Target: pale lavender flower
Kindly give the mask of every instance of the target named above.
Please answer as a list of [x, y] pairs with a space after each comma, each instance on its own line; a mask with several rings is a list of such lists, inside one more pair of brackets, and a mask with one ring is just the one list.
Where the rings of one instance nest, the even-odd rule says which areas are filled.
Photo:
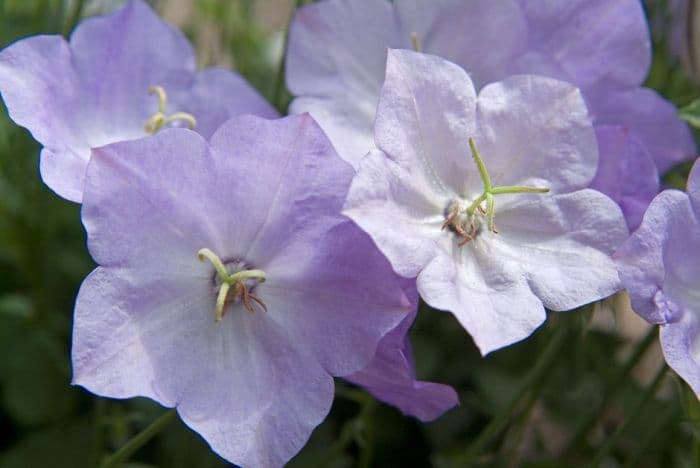
[[663, 352], [668, 363], [692, 388], [700, 397], [700, 290], [697, 285], [700, 274], [700, 162], [696, 162], [689, 177], [686, 193], [676, 190], [665, 190], [654, 199], [648, 209], [639, 228], [619, 249], [614, 255], [624, 287], [628, 290], [634, 311], [651, 323], [661, 325], [660, 335]]
[[525, 338], [545, 320], [545, 308], [564, 311], [606, 297], [619, 289], [619, 279], [610, 254], [628, 235], [621, 209], [611, 199], [588, 187], [598, 167], [596, 137], [580, 92], [569, 84], [548, 78], [523, 75], [485, 86], [478, 96], [466, 72], [456, 65], [434, 56], [407, 51], [389, 50], [386, 80], [380, 96], [374, 135], [378, 148], [364, 158], [351, 186], [344, 212], [368, 232], [399, 275], [417, 278], [418, 292], [430, 306], [453, 312], [484, 354]]
[[12, 119], [29, 130], [42, 145], [40, 168], [43, 181], [58, 194], [71, 201], [81, 202], [85, 172], [91, 148], [118, 141], [141, 137], [170, 125], [192, 126], [206, 138], [230, 116], [246, 113], [275, 118], [277, 112], [239, 76], [224, 69], [210, 68], [197, 73], [193, 49], [183, 34], [164, 22], [142, 0], [132, 0], [121, 9], [109, 15], [85, 20], [73, 32], [68, 42], [58, 35], [40, 35], [21, 40], [0, 51], [0, 92]]
[[339, 158], [321, 130], [307, 114], [271, 121], [251, 116], [235, 117], [216, 131], [209, 141], [186, 129], [166, 129], [152, 137], [120, 142], [93, 150], [86, 177], [82, 214], [91, 254], [99, 265], [82, 284], [75, 307], [72, 354], [74, 382], [99, 395], [117, 398], [145, 396], [177, 410], [184, 422], [202, 435], [216, 452], [232, 462], [246, 466], [280, 466], [296, 453], [328, 412], [333, 398], [333, 376], [345, 376], [364, 369], [374, 357], [380, 339], [407, 319], [414, 306], [403, 291], [403, 284], [366, 234], [339, 213], [353, 174], [352, 168]]
[[[623, 206], [631, 227], [639, 217], [636, 209], [628, 213], [627, 206], [648, 205], [650, 188], [658, 192], [657, 170], [663, 172], [675, 163], [689, 158], [696, 151], [688, 127], [677, 117], [675, 108], [654, 91], [641, 86], [650, 65], [650, 42], [644, 13], [638, 0], [571, 0], [558, 2], [534, 0], [394, 0], [324, 0], [298, 10], [291, 27], [287, 67], [287, 84], [296, 97], [291, 106], [292, 112], [310, 112], [329, 135], [342, 157], [357, 167], [365, 153], [374, 147], [372, 130], [379, 91], [383, 80], [387, 47], [410, 49], [418, 45], [422, 51], [441, 56], [460, 65], [469, 73], [477, 88], [518, 73], [543, 75], [572, 83], [581, 89], [596, 126], [617, 126], [625, 129], [642, 144], [629, 147], [642, 152], [633, 154], [635, 159], [645, 159], [647, 152], [655, 162], [656, 170], [645, 163], [638, 168], [633, 186], [638, 187], [640, 180], [647, 181], [639, 193], [628, 191], [627, 198], [638, 197], [637, 201]], [[612, 171], [628, 163], [615, 161], [619, 155], [605, 151], [611, 146], [601, 141], [599, 151], [605, 167]], [[598, 180], [616, 180], [613, 185], [596, 187], [614, 196], [625, 174], [615, 172]]]

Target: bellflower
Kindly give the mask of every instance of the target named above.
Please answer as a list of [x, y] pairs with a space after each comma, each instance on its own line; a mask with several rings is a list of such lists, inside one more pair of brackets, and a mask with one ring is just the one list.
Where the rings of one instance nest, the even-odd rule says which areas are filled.
[[[643, 10], [638, 0], [578, 0], [557, 2], [534, 0], [394, 0], [325, 0], [300, 8], [291, 26], [287, 68], [287, 84], [296, 97], [291, 106], [292, 112], [310, 112], [327, 132], [342, 157], [357, 167], [365, 154], [374, 146], [372, 131], [377, 101], [384, 74], [387, 47], [417, 49], [446, 58], [468, 71], [477, 89], [514, 74], [538, 74], [572, 83], [581, 89], [596, 126], [617, 126], [627, 131], [634, 141], [624, 153], [607, 152], [618, 143], [605, 141], [606, 132], [602, 132], [599, 151], [602, 163], [609, 170], [636, 165], [638, 160], [645, 160], [635, 171], [633, 186], [640, 190], [626, 193], [627, 203], [622, 205], [631, 227], [638, 221], [637, 205], [646, 207], [658, 190], [658, 172], [693, 155], [695, 148], [688, 127], [677, 117], [675, 108], [654, 91], [641, 86], [650, 65], [650, 41]], [[597, 188], [614, 197], [629, 171], [600, 177]], [[651, 156], [656, 167], [645, 162]]]
[[345, 376], [364, 369], [372, 359], [381, 338], [408, 317], [412, 307], [391, 267], [364, 233], [339, 213], [353, 174], [352, 168], [339, 158], [321, 130], [308, 115], [270, 121], [251, 116], [236, 117], [217, 130], [209, 141], [186, 129], [167, 129], [151, 137], [121, 142], [93, 150], [87, 172], [82, 212], [90, 252], [99, 265], [83, 283], [76, 301], [72, 353], [74, 383], [100, 395], [117, 398], [145, 396], [176, 409], [185, 423], [203, 436], [217, 453], [237, 464], [248, 466], [280, 466], [297, 452], [329, 410], [333, 396], [333, 376]]
[[654, 199], [648, 209], [639, 228], [619, 249], [615, 255], [623, 285], [628, 290], [634, 311], [651, 323], [661, 325], [660, 334], [662, 348], [667, 362], [692, 388], [700, 396], [700, 293], [697, 280], [700, 274], [700, 162], [696, 162], [689, 177], [686, 193], [676, 190], [665, 190]]
[[545, 308], [564, 311], [606, 297], [619, 289], [619, 279], [610, 254], [628, 235], [620, 208], [604, 194], [585, 188], [592, 182], [597, 166], [596, 137], [580, 92], [570, 84], [543, 77], [520, 75], [484, 87], [478, 95], [465, 70], [438, 57], [407, 51], [389, 50], [385, 83], [380, 94], [374, 137], [378, 147], [364, 158], [351, 186], [344, 212], [367, 231], [401, 276], [417, 278], [418, 292], [430, 306], [453, 312], [484, 354], [525, 338], [545, 320]]
[[246, 113], [275, 118], [276, 112], [241, 77], [224, 69], [210, 68], [197, 73], [193, 49], [183, 34], [164, 22], [142, 0], [131, 0], [121, 9], [109, 15], [85, 20], [73, 32], [68, 42], [58, 35], [39, 35], [18, 41], [0, 52], [0, 92], [13, 120], [28, 129], [42, 145], [40, 168], [43, 181], [58, 194], [71, 201], [81, 202], [85, 173], [91, 148], [122, 140], [137, 138], [173, 125], [188, 126], [207, 137], [230, 116]]

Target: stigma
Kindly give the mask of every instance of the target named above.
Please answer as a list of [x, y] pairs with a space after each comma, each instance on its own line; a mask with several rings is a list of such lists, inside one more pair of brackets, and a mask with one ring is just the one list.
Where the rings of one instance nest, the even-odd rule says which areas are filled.
[[481, 231], [482, 219], [485, 218], [487, 229], [494, 234], [498, 234], [495, 224], [495, 196], [505, 194], [540, 193], [546, 193], [550, 191], [547, 187], [515, 186], [493, 186], [489, 173], [472, 137], [469, 137], [469, 144], [472, 155], [479, 172], [483, 187], [482, 193], [471, 202], [465, 202], [461, 200], [454, 200], [449, 203], [445, 214], [446, 218], [441, 230], [450, 229], [462, 238], [457, 245], [461, 247], [474, 239]]
[[144, 126], [144, 130], [149, 134], [155, 134], [165, 126], [171, 123], [179, 121], [184, 123], [191, 129], [196, 128], [196, 120], [194, 116], [185, 112], [178, 112], [168, 115], [166, 114], [167, 100], [167, 94], [165, 90], [162, 86], [155, 85], [148, 88], [149, 95], [156, 94], [158, 98], [158, 110], [148, 118]]
[[264, 271], [257, 269], [247, 269], [242, 261], [231, 261], [228, 268], [214, 252], [207, 248], [199, 249], [198, 258], [202, 261], [209, 261], [215, 269], [215, 278], [214, 283], [217, 291], [217, 295], [214, 318], [215, 322], [221, 321], [225, 314], [230, 304], [241, 303], [250, 314], [255, 313], [256, 307], [266, 312], [268, 307], [261, 299], [252, 292], [258, 283], [263, 283], [267, 279]]

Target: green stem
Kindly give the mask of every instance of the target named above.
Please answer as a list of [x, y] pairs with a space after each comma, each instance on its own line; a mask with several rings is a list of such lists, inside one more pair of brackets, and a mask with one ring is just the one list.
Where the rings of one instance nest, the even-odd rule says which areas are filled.
[[529, 393], [533, 393], [535, 387], [541, 388], [542, 381], [556, 359], [568, 336], [568, 331], [566, 327], [560, 327], [549, 342], [547, 346], [521, 384], [515, 396], [503, 411], [495, 417], [491, 421], [481, 432], [475, 441], [459, 459], [456, 463], [460, 466], [468, 466], [483, 450], [486, 446], [497, 434], [501, 432], [508, 423], [514, 411], [520, 403]]
[[493, 195], [502, 194], [509, 194], [532, 193], [547, 193], [551, 190], [549, 188], [541, 187], [519, 186], [500, 186], [492, 189], [491, 192]]
[[477, 165], [484, 188], [485, 193], [491, 192], [492, 188], [490, 178], [488, 172], [475, 144], [474, 140], [470, 137], [468, 141], [473, 157]]
[[277, 72], [273, 97], [272, 101], [275, 106], [282, 114], [286, 114], [286, 109], [283, 109], [284, 103], [282, 101], [284, 97], [284, 90], [285, 86], [284, 79], [286, 64], [287, 51], [289, 40], [289, 26], [293, 18], [295, 11], [306, 3], [304, 0], [296, 0], [295, 6], [291, 13], [284, 32], [282, 56]]
[[605, 410], [610, 399], [614, 395], [616, 390], [620, 389], [631, 371], [639, 362], [651, 345], [655, 342], [658, 333], [656, 327], [653, 327], [641, 341], [639, 342], [630, 356], [624, 364], [615, 378], [609, 385], [605, 387], [602, 400], [592, 411], [588, 412], [586, 417], [577, 427], [566, 449], [563, 453], [569, 454], [582, 443], [586, 436], [600, 418]]
[[120, 449], [105, 460], [100, 466], [100, 468], [115, 468], [125, 461], [135, 452], [150, 440], [171, 422], [176, 419], [177, 414], [175, 410], [169, 410], [163, 414], [141, 432], [137, 434], [124, 444]]
[[630, 426], [633, 421], [638, 417], [648, 402], [652, 399], [665, 377], [667, 369], [665, 363], [658, 372], [655, 377], [633, 409], [629, 412], [629, 416], [607, 440], [605, 444], [600, 448], [591, 462], [588, 466], [592, 468], [598, 467], [601, 463], [609, 454]]

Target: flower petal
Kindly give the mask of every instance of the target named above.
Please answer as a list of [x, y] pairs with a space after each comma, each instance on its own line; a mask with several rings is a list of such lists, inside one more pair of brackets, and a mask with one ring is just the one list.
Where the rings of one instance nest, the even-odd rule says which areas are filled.
[[468, 137], [474, 133], [476, 94], [472, 83], [465, 71], [456, 65], [438, 57], [405, 50], [390, 50], [387, 62], [386, 80], [381, 92], [375, 125], [375, 138], [377, 146], [423, 184], [438, 193], [460, 193], [469, 173], [477, 173], [471, 165], [468, 149]]
[[425, 266], [435, 254], [436, 244], [443, 235], [441, 226], [445, 218], [444, 212], [450, 200], [446, 197], [433, 197], [431, 193], [426, 194], [422, 187], [418, 186], [417, 177], [405, 170], [381, 151], [375, 150], [366, 156], [357, 174], [353, 179], [343, 213], [349, 217], [371, 236], [376, 245], [389, 260], [397, 274], [408, 277], [415, 277], [421, 268]]
[[198, 281], [192, 281], [189, 289], [183, 289], [184, 284], [165, 284], [148, 280], [134, 271], [97, 268], [81, 286], [76, 306], [73, 339], [74, 382], [95, 393], [116, 398], [126, 398], [138, 395], [149, 397], [166, 406], [175, 406], [185, 423], [203, 435], [214, 451], [237, 464], [261, 466], [277, 466], [283, 464], [303, 446], [314, 427], [320, 423], [329, 411], [333, 396], [333, 379], [312, 359], [303, 355], [264, 314], [247, 314], [241, 308], [226, 316], [224, 321], [216, 323], [208, 312], [213, 309], [213, 297], [197, 294], [204, 290]]
[[621, 289], [616, 268], [611, 256], [614, 251], [628, 236], [628, 231], [619, 207], [609, 198], [594, 190], [586, 189], [572, 193], [552, 196], [534, 195], [530, 197], [520, 197], [508, 204], [502, 205], [495, 218], [500, 234], [489, 236], [493, 246], [493, 256], [518, 266], [532, 290], [548, 309], [559, 311], [566, 311], [609, 296]]
[[432, 0], [428, 2], [421, 0], [394, 0], [399, 23], [402, 27], [402, 34], [409, 39], [412, 33], [418, 38], [422, 52], [434, 54], [458, 64], [468, 72], [477, 89], [487, 83], [501, 79], [527, 39], [528, 34], [525, 19], [517, 2], [512, 0], [471, 0], [467, 2], [460, 0]]
[[569, 84], [548, 78], [529, 75], [522, 75], [508, 78], [500, 82], [488, 85], [479, 93], [477, 111], [479, 122], [479, 129], [476, 144], [489, 171], [493, 185], [528, 185], [527, 180], [534, 177], [535, 186], [543, 183], [553, 191], [559, 193], [586, 187], [593, 178], [598, 158], [596, 139], [585, 103], [578, 89]]
[[542, 303], [532, 292], [526, 282], [510, 262], [501, 261], [495, 253], [490, 250], [488, 243], [481, 243], [476, 247], [476, 242], [465, 248], [459, 248], [454, 243], [452, 251], [437, 256], [420, 272], [417, 282], [420, 295], [431, 307], [452, 312], [462, 325], [469, 333], [483, 355], [526, 338], [545, 321], [546, 315]]
[[606, 124], [624, 126], [643, 143], [655, 162], [661, 175], [675, 164], [692, 158], [697, 154], [695, 145], [688, 127], [678, 116], [676, 107], [656, 92], [647, 88], [636, 88], [625, 91], [613, 90], [600, 86], [586, 94], [587, 102], [596, 125]]
[[206, 138], [210, 137], [220, 125], [232, 116], [244, 114], [251, 114], [261, 117], [271, 119], [279, 117], [278, 112], [244, 79], [240, 76], [222, 68], [208, 68], [198, 73], [191, 87], [181, 92], [179, 96], [174, 96], [177, 108], [194, 116], [197, 120], [196, 131]]
[[[76, 107], [75, 102], [83, 91], [83, 84], [72, 67], [70, 47], [62, 38], [55, 36], [36, 36], [18, 42], [0, 51], [0, 91], [11, 118], [17, 123], [29, 129], [35, 138], [49, 148], [44, 154], [50, 161], [45, 163], [42, 158], [42, 176], [47, 184], [58, 183], [53, 189], [60, 195], [71, 200], [80, 201], [82, 194], [83, 176], [89, 152], [89, 148], [83, 138], [83, 131], [77, 120], [70, 117], [72, 113], [83, 113], [83, 109]], [[65, 168], [59, 163], [65, 159]]]
[[600, 154], [599, 167], [591, 187], [604, 193], [612, 198], [622, 209], [631, 230], [639, 226], [645, 211], [651, 201], [659, 191], [659, 178], [655, 163], [642, 143], [626, 127], [600, 126], [596, 128]]
[[674, 304], [673, 284], [686, 284], [693, 276], [685, 276], [690, 272], [700, 276], [696, 253], [700, 251], [700, 241], [697, 235], [700, 231], [700, 224], [690, 205], [687, 194], [674, 190], [665, 190], [654, 199], [648, 209], [639, 228], [615, 253], [615, 258], [623, 285], [629, 292], [634, 311], [651, 323], [666, 323], [678, 320], [678, 304]]
[[[330, 0], [306, 6], [298, 9], [290, 26], [289, 45], [286, 66], [286, 78], [288, 87], [293, 94], [304, 97], [294, 101], [290, 109], [291, 113], [310, 112], [328, 134], [341, 157], [356, 167], [364, 155], [373, 148], [372, 129], [379, 91], [383, 80], [388, 47], [410, 47], [410, 37], [401, 38], [400, 27], [394, 19], [393, 5], [383, 0]], [[357, 25], [362, 25], [359, 35]]]
[[402, 412], [425, 422], [434, 420], [450, 409], [459, 404], [458, 395], [452, 387], [442, 384], [418, 380], [415, 374], [410, 341], [408, 337], [408, 331], [416, 316], [415, 309], [393, 330], [380, 341], [376, 354], [370, 364], [362, 370], [345, 377], [349, 381], [363, 387], [379, 400], [396, 407]]
[[[518, 0], [527, 19], [529, 35], [528, 51], [540, 54], [563, 71], [562, 75], [546, 75], [574, 83], [582, 89], [603, 82], [625, 86], [637, 86], [645, 79], [651, 60], [651, 45], [644, 11], [640, 2], [636, 0], [571, 0], [564, 2], [545, 2], [538, 0]], [[520, 73], [542, 74], [542, 70], [515, 66]]]
[[[318, 238], [344, 219], [340, 214], [354, 172], [350, 166], [338, 157], [330, 142], [316, 122], [307, 113], [276, 120], [267, 120], [252, 116], [243, 116], [227, 121], [211, 138], [212, 153], [221, 166], [218, 170], [228, 177], [212, 184], [221, 192], [235, 194], [228, 200], [242, 200], [241, 209], [247, 227], [244, 232], [237, 227], [241, 220], [228, 217], [228, 224], [219, 228], [230, 233], [226, 243], [248, 247], [247, 251], [237, 254], [256, 259], [258, 268], [265, 268], [268, 261], [295, 246], [301, 249], [311, 249]], [[231, 201], [221, 203], [220, 210], [230, 209]], [[305, 258], [300, 250], [292, 264]]]
[[674, 323], [663, 324], [660, 328], [660, 337], [663, 354], [669, 366], [687, 382], [696, 394], [700, 396], [700, 350], [698, 341], [700, 333], [700, 319], [697, 314], [700, 309], [700, 303], [697, 303], [694, 310], [689, 310], [683, 314], [681, 320]]
[[393, 329], [416, 308], [416, 303], [409, 301], [402, 289], [398, 278], [387, 261], [375, 247], [369, 237], [355, 225], [348, 221], [335, 227], [304, 250], [289, 245], [288, 254], [283, 253], [264, 268], [269, 280], [256, 289], [267, 304], [270, 316], [290, 334], [290, 339], [316, 358], [330, 374], [343, 376], [365, 368], [375, 354], [377, 345], [382, 337]]

